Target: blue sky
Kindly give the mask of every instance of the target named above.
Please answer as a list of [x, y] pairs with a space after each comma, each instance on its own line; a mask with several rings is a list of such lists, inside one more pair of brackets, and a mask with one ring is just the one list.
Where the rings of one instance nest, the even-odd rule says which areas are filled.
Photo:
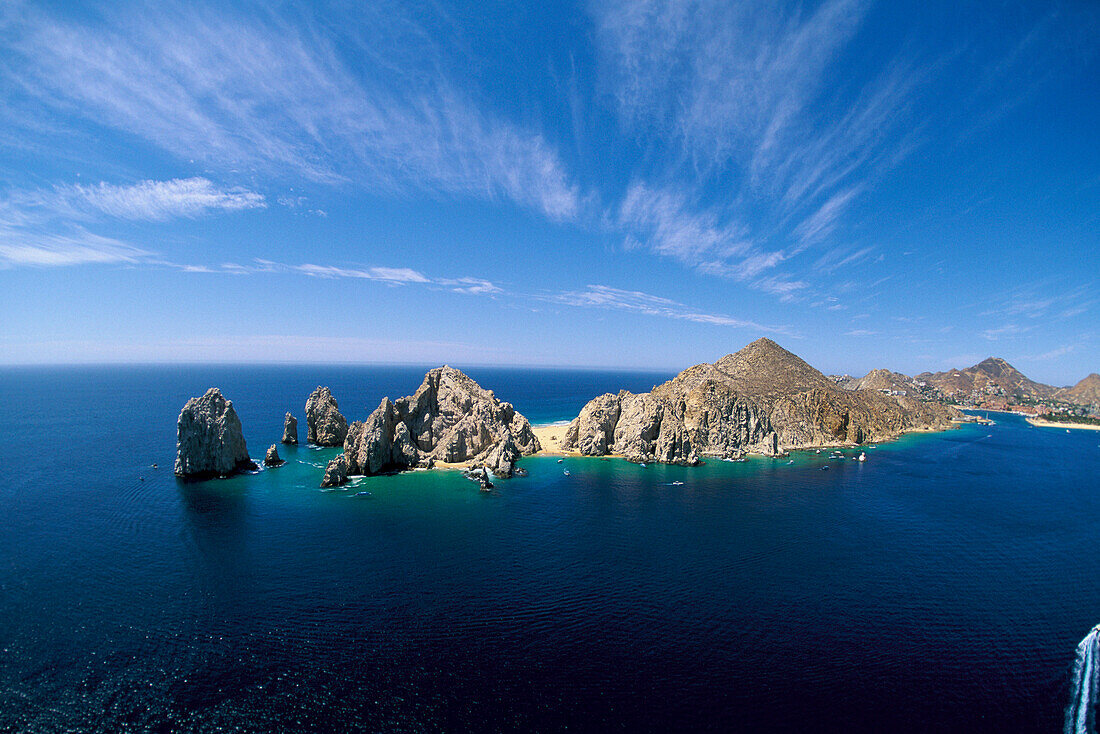
[[1100, 6], [1091, 2], [761, 2], [423, 3], [24, 3], [0, 5], [0, 362], [393, 362], [678, 368], [715, 359], [762, 335], [775, 339], [825, 371], [859, 373], [880, 366], [911, 373], [972, 364], [989, 355], [1003, 356], [1036, 379], [1067, 385], [1100, 368], [1100, 67]]

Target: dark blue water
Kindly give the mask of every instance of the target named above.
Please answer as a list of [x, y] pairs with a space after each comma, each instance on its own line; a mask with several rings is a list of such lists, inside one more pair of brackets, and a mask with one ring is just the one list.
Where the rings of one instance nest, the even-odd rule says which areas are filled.
[[[316, 384], [329, 384], [349, 419], [364, 417], [383, 397], [409, 394], [424, 374], [416, 368], [159, 368], [5, 370], [0, 382], [0, 731], [540, 730], [977, 731], [1061, 731], [1075, 646], [1100, 618], [1100, 433], [1033, 428], [1015, 416], [993, 415], [998, 424], [913, 436], [869, 450], [866, 464], [814, 454], [685, 468], [636, 466], [615, 460], [534, 458], [523, 461], [531, 474], [483, 493], [455, 472], [423, 472], [361, 480], [350, 493], [317, 490], [324, 462], [337, 450], [281, 447], [287, 466], [225, 481], [182, 485], [171, 475], [176, 417], [184, 400], [216, 384], [235, 402], [254, 458], [279, 437], [285, 411], [301, 416], [304, 399]], [[538, 423], [569, 417], [592, 395], [621, 387], [644, 391], [668, 375], [470, 370], [471, 375]]]

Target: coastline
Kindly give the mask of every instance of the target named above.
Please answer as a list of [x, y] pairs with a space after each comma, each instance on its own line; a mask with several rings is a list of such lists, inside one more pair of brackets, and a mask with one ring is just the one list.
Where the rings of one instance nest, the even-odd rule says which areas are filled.
[[1100, 430], [1100, 424], [1090, 424], [1063, 422], [1057, 422], [1047, 421], [1037, 418], [1026, 418], [1027, 422], [1033, 426], [1047, 428], [1059, 428], [1083, 430]]
[[[623, 458], [622, 454], [612, 453], [597, 457], [590, 457], [577, 451], [565, 451], [560, 446], [569, 424], [565, 422], [532, 425], [532, 429], [543, 449], [533, 456], [547, 456], [597, 458]], [[917, 433], [935, 433], [958, 429], [962, 425], [979, 421], [952, 421], [952, 425], [945, 428], [913, 428], [905, 429], [895, 436], [874, 442], [876, 444], [894, 442], [906, 434]], [[793, 452], [833, 449], [852, 449], [870, 445], [871, 441], [863, 444], [834, 443], [793, 447], [785, 450], [781, 455], [787, 455]], [[755, 456], [769, 458], [777, 458], [745, 451], [744, 457]], [[700, 456], [705, 461], [716, 457]], [[456, 468], [452, 465], [444, 465], [445, 468]], [[441, 466], [437, 461], [436, 467]]]

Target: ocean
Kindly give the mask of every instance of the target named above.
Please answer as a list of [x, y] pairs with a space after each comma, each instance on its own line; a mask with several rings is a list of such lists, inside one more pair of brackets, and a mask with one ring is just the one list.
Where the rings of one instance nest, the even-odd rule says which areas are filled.
[[[172, 475], [177, 417], [185, 400], [216, 385], [235, 403], [253, 459], [280, 438], [284, 412], [294, 411], [305, 439], [303, 402], [314, 387], [328, 384], [349, 421], [366, 417], [382, 398], [412, 394], [426, 368], [279, 366], [3, 368], [0, 386], [0, 731], [626, 731], [1063, 732], [1079, 642], [1100, 619], [1100, 432], [1032, 428], [1018, 416], [991, 414], [997, 425], [907, 436], [866, 450], [866, 463], [810, 452], [695, 467], [638, 466], [614, 459], [527, 457], [528, 477], [502, 481], [488, 494], [453, 470], [358, 479], [347, 492], [319, 491], [324, 464], [339, 450], [278, 446], [286, 466], [224, 480], [184, 484]], [[537, 424], [571, 418], [589, 398], [606, 391], [647, 390], [671, 374], [470, 368], [466, 372]]]

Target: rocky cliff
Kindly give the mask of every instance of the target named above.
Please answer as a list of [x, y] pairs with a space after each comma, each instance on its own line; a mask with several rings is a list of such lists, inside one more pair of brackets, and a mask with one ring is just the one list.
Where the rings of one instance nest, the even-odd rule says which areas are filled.
[[210, 388], [203, 396], [189, 399], [178, 416], [177, 453], [174, 469], [176, 475], [184, 478], [201, 479], [228, 475], [241, 471], [255, 469], [256, 465], [250, 460], [243, 434], [241, 423], [230, 401], [225, 399], [217, 388]]
[[321, 446], [339, 446], [344, 442], [348, 431], [348, 425], [328, 387], [317, 387], [307, 400], [305, 407], [307, 426], [307, 442]]
[[343, 454], [329, 464], [322, 486], [334, 486], [343, 483], [348, 475], [369, 475], [421, 466], [429, 466], [434, 462], [473, 462], [487, 466], [499, 477], [511, 476], [516, 461], [541, 449], [528, 421], [509, 404], [501, 401], [459, 370], [445, 366], [429, 371], [415, 394], [392, 401], [386, 397], [365, 421], [356, 421], [348, 428]]
[[946, 429], [957, 412], [952, 408], [868, 390], [845, 390], [793, 354], [767, 339], [760, 339], [712, 364], [698, 364], [645, 394], [620, 393], [601, 395], [588, 403], [566, 431], [563, 448], [587, 455], [619, 454], [632, 461], [695, 464], [703, 457], [737, 458], [746, 451], [774, 455], [788, 449], [889, 439], [910, 428]]

